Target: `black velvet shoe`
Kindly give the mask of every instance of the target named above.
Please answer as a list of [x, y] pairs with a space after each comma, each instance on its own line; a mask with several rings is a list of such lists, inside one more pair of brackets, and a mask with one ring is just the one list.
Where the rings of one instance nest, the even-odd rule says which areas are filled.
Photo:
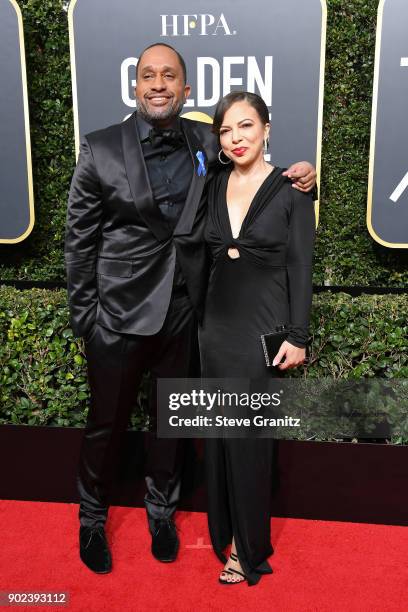
[[155, 528], [152, 537], [152, 543], [151, 550], [154, 557], [161, 562], [171, 562], [175, 561], [179, 547], [179, 541], [175, 524], [172, 519], [155, 520]]
[[104, 529], [103, 527], [86, 527], [80, 526], [80, 558], [87, 567], [94, 572], [100, 574], [109, 573], [112, 568], [112, 560]]

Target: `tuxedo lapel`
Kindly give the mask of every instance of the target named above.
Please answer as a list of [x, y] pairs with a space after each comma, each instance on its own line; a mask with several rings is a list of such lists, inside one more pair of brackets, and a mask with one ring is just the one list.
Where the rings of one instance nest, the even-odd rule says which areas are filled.
[[166, 220], [161, 213], [159, 207], [155, 204], [143, 155], [136, 123], [136, 116], [134, 112], [121, 126], [123, 151], [126, 172], [128, 179], [133, 199], [140, 215], [155, 236], [160, 241], [167, 240], [172, 234], [171, 229]]
[[206, 176], [208, 169], [208, 161], [203, 147], [200, 143], [194, 131], [194, 125], [189, 119], [181, 119], [182, 129], [188, 145], [194, 169], [193, 176], [182, 213], [174, 231], [174, 236], [192, 233], [191, 232], [206, 180]]

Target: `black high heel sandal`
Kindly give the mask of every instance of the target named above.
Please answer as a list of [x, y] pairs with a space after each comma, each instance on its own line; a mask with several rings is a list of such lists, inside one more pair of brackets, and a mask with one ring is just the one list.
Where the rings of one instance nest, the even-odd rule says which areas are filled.
[[[241, 580], [232, 581], [224, 580], [220, 577], [219, 578], [219, 583], [223, 585], [228, 585], [239, 584], [245, 581], [246, 581], [246, 577], [244, 573], [243, 573], [238, 570], [231, 568], [227, 569], [224, 569], [222, 573], [233, 575], [232, 574], [240, 575], [243, 579]], [[239, 562], [237, 555], [233, 553], [230, 553], [230, 559], [235, 562]]]

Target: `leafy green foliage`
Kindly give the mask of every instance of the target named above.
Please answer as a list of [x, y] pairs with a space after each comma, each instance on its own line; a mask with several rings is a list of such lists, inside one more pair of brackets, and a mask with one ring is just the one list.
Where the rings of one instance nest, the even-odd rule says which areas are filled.
[[[367, 190], [372, 84], [373, 77], [377, 0], [327, 0], [328, 19], [325, 80], [320, 221], [316, 245], [315, 284], [338, 285], [405, 286], [408, 279], [408, 256], [406, 251], [385, 248], [375, 243], [368, 233], [365, 222]], [[63, 257], [62, 251], [67, 194], [75, 161], [67, 16], [65, 8], [67, 3], [60, 0], [18, 0], [23, 16], [27, 64], [36, 212], [36, 224], [30, 237], [18, 245], [0, 245], [0, 279], [60, 280], [64, 278]]]
[[357, 0], [327, 0], [328, 20], [326, 54], [320, 213], [320, 224], [317, 235], [314, 284], [330, 285], [391, 286], [405, 286], [408, 280], [408, 256], [406, 250], [388, 249], [378, 244], [369, 236], [366, 224], [366, 212], [371, 112], [376, 26], [377, 1]]
[[[16, 424], [66, 426], [84, 426], [86, 419], [86, 414], [89, 402], [89, 393], [83, 344], [81, 340], [73, 337], [73, 333], [69, 326], [69, 318], [66, 292], [35, 289], [28, 291], [20, 291], [10, 287], [0, 286], [0, 424]], [[134, 407], [139, 408], [133, 417], [132, 424], [138, 428], [144, 428], [147, 420], [142, 407], [146, 404], [146, 389], [144, 385]]]
[[31, 234], [24, 242], [13, 245], [0, 245], [0, 279], [56, 280], [64, 278], [63, 245], [67, 195], [75, 162], [73, 120], [67, 13], [62, 7], [66, 4], [60, 0], [25, 0], [17, 2], [21, 9], [24, 29], [31, 136], [33, 176], [35, 205], [35, 225]]
[[408, 297], [404, 295], [364, 295], [353, 298], [344, 293], [337, 294], [325, 293], [315, 296], [312, 320], [313, 337], [310, 364], [308, 375], [315, 378], [326, 376], [341, 378], [358, 379], [362, 377], [408, 378]]

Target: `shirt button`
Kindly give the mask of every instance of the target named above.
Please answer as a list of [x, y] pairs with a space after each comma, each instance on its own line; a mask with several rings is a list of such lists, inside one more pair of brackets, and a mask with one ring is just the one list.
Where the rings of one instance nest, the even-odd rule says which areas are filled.
[[172, 182], [171, 179], [172, 178], [167, 178], [166, 181], [167, 184], [170, 184]]
[[163, 161], [166, 161], [167, 157], [166, 155], [162, 154], [160, 158], [162, 162]]

